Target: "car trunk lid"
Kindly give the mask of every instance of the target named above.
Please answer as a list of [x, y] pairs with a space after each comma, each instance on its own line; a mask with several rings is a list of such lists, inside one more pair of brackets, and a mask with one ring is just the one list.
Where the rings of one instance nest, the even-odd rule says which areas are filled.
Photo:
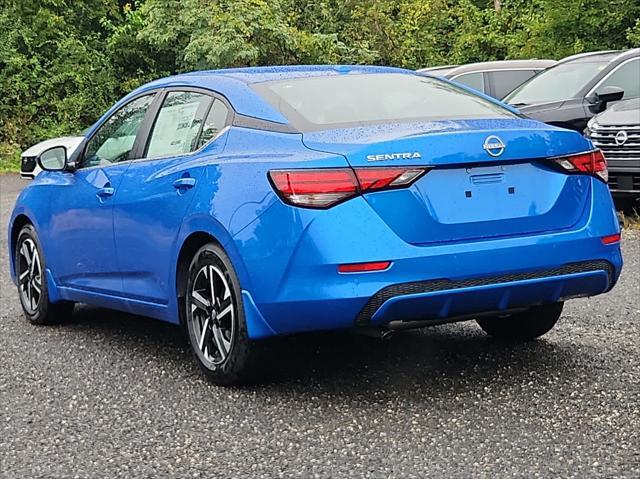
[[592, 145], [576, 133], [528, 120], [468, 120], [388, 125], [304, 133], [304, 142], [309, 148], [343, 155], [353, 168], [416, 166], [428, 167], [430, 171], [409, 188], [364, 194], [365, 199], [384, 221], [405, 241], [417, 245], [529, 234], [569, 229], [578, 222], [587, 204], [590, 188], [590, 177], [582, 175], [569, 175], [554, 169], [546, 159], [589, 150]]

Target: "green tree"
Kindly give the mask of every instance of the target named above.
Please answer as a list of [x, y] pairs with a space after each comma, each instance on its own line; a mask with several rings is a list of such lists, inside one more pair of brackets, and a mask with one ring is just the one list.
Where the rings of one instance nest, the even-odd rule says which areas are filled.
[[0, 0], [0, 158], [43, 138], [81, 130], [96, 120], [120, 96], [146, 81], [182, 71], [254, 65], [336, 63], [358, 63], [392, 65], [410, 68], [510, 58], [557, 58], [584, 51], [640, 46], [640, 2], [636, 0], [499, 0], [87, 0]]
[[46, 136], [72, 131], [88, 124], [111, 102], [118, 88], [111, 61], [103, 47], [104, 38], [100, 34], [100, 20], [117, 14], [117, 4], [99, 0], [76, 2], [53, 0], [33, 1], [3, 1], [0, 13], [0, 88], [2, 92], [2, 102], [0, 106], [0, 143], [25, 145]]

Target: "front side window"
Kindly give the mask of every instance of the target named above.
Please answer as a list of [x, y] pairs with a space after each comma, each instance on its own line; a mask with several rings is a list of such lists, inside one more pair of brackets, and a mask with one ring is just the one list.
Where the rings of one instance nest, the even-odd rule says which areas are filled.
[[460, 75], [452, 79], [454, 81], [465, 85], [476, 90], [485, 93], [484, 74], [481, 72], [474, 72]]
[[600, 61], [573, 61], [552, 67], [540, 73], [519, 87], [505, 98], [508, 103], [517, 106], [566, 100], [578, 97], [581, 90], [590, 82], [607, 66], [608, 60]]
[[155, 95], [149, 94], [138, 98], [128, 103], [117, 111], [100, 127], [87, 144], [84, 157], [80, 167], [107, 166], [111, 164], [129, 160], [138, 133], [150, 105]]
[[177, 91], [168, 93], [159, 112], [152, 131], [145, 156], [151, 158], [177, 156], [189, 153], [199, 148], [197, 140], [203, 123], [203, 119], [212, 100], [209, 95], [195, 92]]
[[610, 75], [598, 88], [598, 91], [605, 87], [610, 86], [618, 87], [624, 89], [624, 99], [627, 99], [640, 97], [640, 57], [623, 64]]
[[401, 73], [356, 74], [301, 78], [255, 84], [253, 88], [286, 116], [299, 131], [360, 126], [393, 122], [426, 121], [455, 119], [494, 118], [516, 118], [515, 114], [505, 108], [454, 85], [433, 77]]

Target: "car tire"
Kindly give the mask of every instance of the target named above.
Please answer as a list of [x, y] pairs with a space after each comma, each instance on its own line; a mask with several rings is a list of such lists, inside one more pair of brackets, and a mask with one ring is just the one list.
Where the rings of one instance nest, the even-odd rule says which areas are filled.
[[229, 257], [221, 247], [214, 243], [210, 243], [198, 249], [189, 265], [187, 279], [184, 316], [190, 344], [196, 361], [208, 380], [218, 385], [226, 386], [248, 382], [255, 377], [258, 348], [256, 342], [249, 339], [246, 323], [239, 281]]
[[51, 303], [45, 274], [46, 268], [45, 261], [35, 228], [29, 223], [22, 228], [17, 237], [14, 260], [19, 297], [25, 317], [31, 324], [44, 325], [56, 324], [68, 318], [73, 314], [74, 303], [66, 301]]
[[511, 341], [529, 341], [539, 337], [550, 331], [558, 321], [561, 315], [564, 303], [558, 302], [533, 307], [524, 312], [514, 314], [504, 317], [493, 317], [479, 318], [476, 320], [480, 327], [488, 334], [496, 338]]

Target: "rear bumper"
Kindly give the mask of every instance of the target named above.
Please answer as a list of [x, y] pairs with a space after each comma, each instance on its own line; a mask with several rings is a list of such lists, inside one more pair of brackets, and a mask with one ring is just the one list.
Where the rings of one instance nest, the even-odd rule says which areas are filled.
[[366, 304], [357, 316], [356, 325], [361, 327], [376, 326], [386, 323], [390, 319], [402, 321], [431, 320], [440, 320], [451, 317], [457, 317], [490, 311], [501, 312], [545, 303], [562, 301], [572, 298], [595, 295], [603, 292], [613, 285], [613, 266], [606, 261], [587, 261], [550, 269], [453, 281], [449, 280], [435, 280], [389, 286], [375, 294]]
[[[245, 286], [257, 311], [268, 327], [254, 334], [249, 327], [250, 337], [262, 337], [267, 329], [276, 334], [367, 326], [381, 326], [395, 320], [438, 319], [488, 311], [502, 311], [581, 296], [590, 296], [602, 293], [613, 287], [620, 273], [622, 260], [619, 244], [604, 245], [600, 238], [620, 231], [606, 184], [593, 179], [591, 202], [573, 230], [525, 236], [489, 239], [477, 241], [416, 246], [402, 241], [373, 211], [364, 199], [358, 198], [322, 212], [296, 209], [275, 202], [255, 223], [234, 237], [250, 280]], [[388, 270], [372, 273], [338, 274], [338, 264], [388, 260], [393, 262]]]

